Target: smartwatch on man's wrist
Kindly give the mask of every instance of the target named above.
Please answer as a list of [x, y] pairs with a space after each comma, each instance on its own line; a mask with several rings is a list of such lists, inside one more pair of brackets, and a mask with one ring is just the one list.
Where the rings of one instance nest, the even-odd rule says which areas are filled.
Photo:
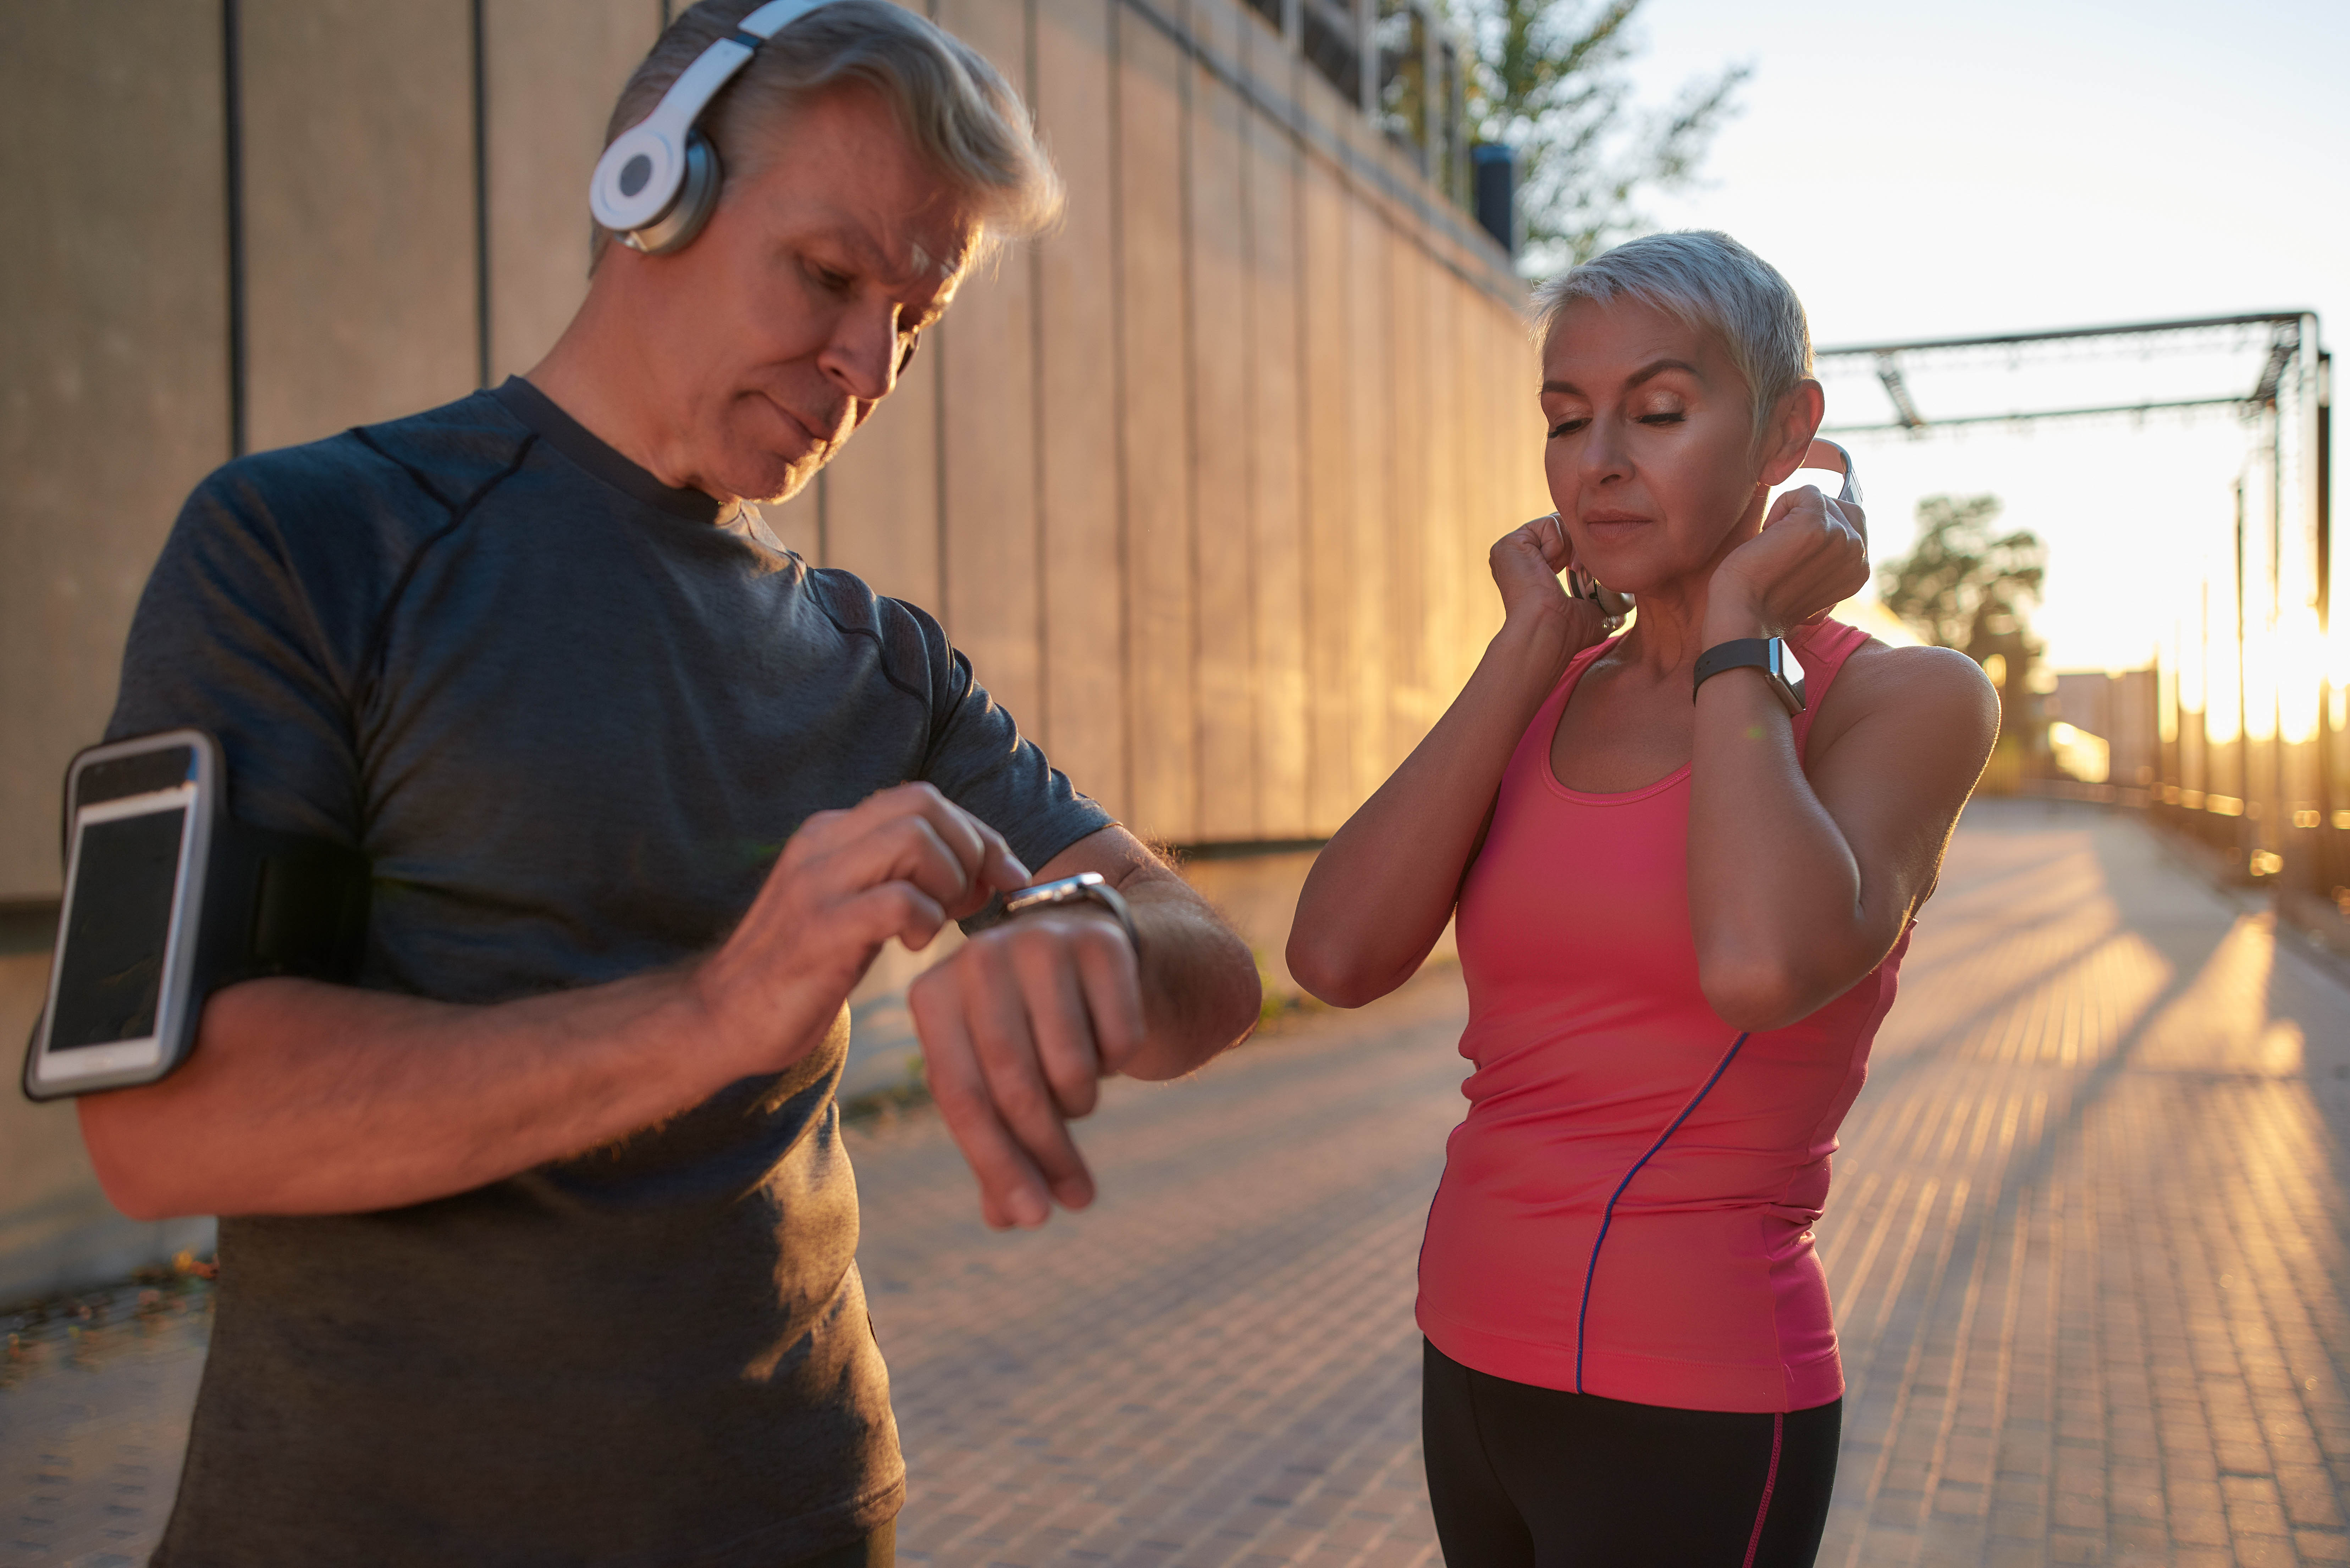
[[1139, 940], [1127, 901], [1099, 873], [1087, 872], [1029, 887], [1005, 896], [1002, 908], [1006, 919], [1036, 909], [1083, 902], [1095, 903], [1108, 911], [1117, 920], [1139, 957]]
[[1693, 673], [1692, 696], [1711, 677], [1736, 668], [1753, 668], [1762, 672], [1772, 692], [1792, 717], [1805, 710], [1804, 672], [1800, 662], [1783, 637], [1732, 639], [1706, 650], [1698, 660]]

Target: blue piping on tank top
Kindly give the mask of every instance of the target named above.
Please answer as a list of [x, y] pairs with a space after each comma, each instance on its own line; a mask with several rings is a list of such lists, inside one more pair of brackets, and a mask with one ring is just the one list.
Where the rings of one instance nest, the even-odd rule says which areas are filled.
[[1575, 1392], [1584, 1393], [1583, 1364], [1588, 1306], [1600, 1251], [1607, 1238], [1616, 1204], [1640, 1170], [1697, 1108], [1727, 1069], [1750, 1035], [1742, 1031], [1734, 1040], [1709, 1078], [1644, 1154], [1627, 1172], [1603, 1210], [1602, 1221], [1593, 1244], [1578, 1313], [1575, 1349]]

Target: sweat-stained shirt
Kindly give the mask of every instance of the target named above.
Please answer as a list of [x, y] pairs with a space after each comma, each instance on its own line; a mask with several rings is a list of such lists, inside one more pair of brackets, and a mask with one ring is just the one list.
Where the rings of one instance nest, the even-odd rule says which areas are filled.
[[[170, 536], [133, 623], [110, 738], [192, 724], [220, 738], [241, 819], [352, 844], [373, 860], [374, 897], [361, 986], [463, 1003], [493, 1002], [612, 981], [705, 952], [729, 931], [803, 820], [907, 780], [929, 780], [1037, 866], [1110, 820], [1024, 739], [928, 614], [782, 550], [749, 510], [663, 487], [520, 379], [421, 415], [229, 463], [195, 491]], [[156, 1563], [647, 1564], [773, 1568], [875, 1529], [900, 1506], [904, 1472], [855, 1259], [859, 1222], [834, 1096], [849, 1031], [846, 1007], [824, 1044], [781, 1076], [745, 1079], [660, 1127], [470, 1192], [399, 1210], [331, 1217], [224, 1219], [215, 1327], [175, 1512]]]

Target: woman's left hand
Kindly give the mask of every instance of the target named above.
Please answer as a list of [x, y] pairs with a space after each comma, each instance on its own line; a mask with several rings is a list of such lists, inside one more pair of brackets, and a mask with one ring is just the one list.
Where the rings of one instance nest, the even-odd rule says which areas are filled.
[[1783, 635], [1795, 626], [1817, 624], [1838, 603], [1862, 590], [1869, 579], [1865, 514], [1856, 503], [1833, 501], [1815, 487], [1805, 486], [1781, 495], [1756, 537], [1737, 548], [1718, 566], [1710, 586], [1708, 623], [1721, 625], [1724, 637], [1753, 635], [1750, 629], [1731, 629], [1759, 621], [1763, 635]]

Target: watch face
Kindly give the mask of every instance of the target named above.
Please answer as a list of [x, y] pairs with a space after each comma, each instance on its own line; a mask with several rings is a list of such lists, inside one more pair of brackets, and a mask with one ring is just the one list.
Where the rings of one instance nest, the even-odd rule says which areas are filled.
[[1783, 680], [1792, 688], [1801, 688], [1805, 679], [1805, 671], [1796, 654], [1792, 643], [1783, 639], [1774, 639], [1774, 643], [1779, 651], [1779, 671]]

